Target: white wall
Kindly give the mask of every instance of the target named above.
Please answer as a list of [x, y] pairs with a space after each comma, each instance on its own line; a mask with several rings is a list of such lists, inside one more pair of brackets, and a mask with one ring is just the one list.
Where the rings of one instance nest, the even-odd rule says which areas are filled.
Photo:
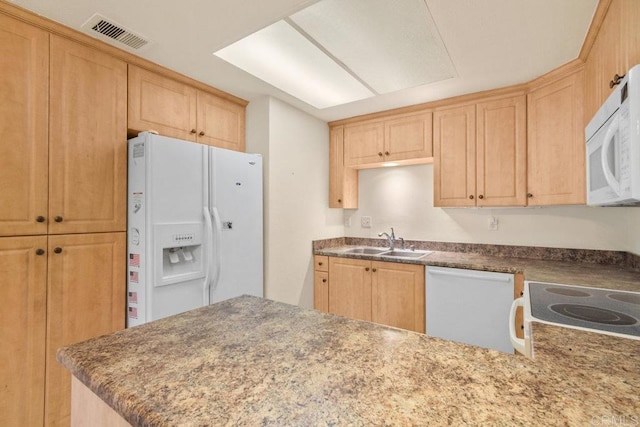
[[[576, 248], [619, 250], [640, 254], [640, 208], [608, 208], [576, 206], [533, 208], [474, 208], [433, 208], [433, 165], [420, 165], [400, 167], [364, 170], [360, 171], [359, 188], [359, 208], [355, 210], [345, 210], [345, 219], [350, 219], [351, 225], [345, 228], [345, 235], [353, 237], [377, 237], [378, 232], [385, 231], [393, 225], [397, 236], [419, 240]], [[489, 216], [497, 216], [499, 223], [498, 231], [488, 231]], [[361, 228], [360, 216], [371, 216], [373, 228]]]
[[260, 152], [264, 156], [265, 172], [265, 294], [267, 298], [311, 308], [313, 304], [313, 263], [311, 242], [314, 240], [345, 235], [342, 210], [328, 208], [328, 127], [326, 123], [275, 99], [265, 97], [251, 102], [247, 109], [247, 152]]

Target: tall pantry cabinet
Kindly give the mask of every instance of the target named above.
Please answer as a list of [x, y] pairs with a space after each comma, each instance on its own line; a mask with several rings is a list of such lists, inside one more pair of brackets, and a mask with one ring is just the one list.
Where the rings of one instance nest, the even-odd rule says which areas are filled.
[[0, 14], [0, 296], [3, 302], [0, 318], [1, 361], [0, 370], [0, 425], [69, 425], [70, 376], [54, 359], [58, 347], [124, 328], [125, 317], [126, 135], [127, 68], [125, 63], [95, 50]]

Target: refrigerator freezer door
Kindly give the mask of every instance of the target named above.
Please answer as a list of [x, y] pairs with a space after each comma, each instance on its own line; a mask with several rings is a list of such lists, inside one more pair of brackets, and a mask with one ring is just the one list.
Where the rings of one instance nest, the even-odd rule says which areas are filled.
[[263, 238], [262, 159], [260, 155], [242, 153], [229, 150], [210, 148], [210, 159], [209, 164], [211, 180], [210, 186], [211, 190], [210, 203], [211, 211], [214, 216], [214, 248], [220, 248], [213, 255], [213, 278], [210, 293], [210, 302], [213, 303], [245, 294], [263, 297]]
[[[139, 236], [137, 247], [130, 236], [130, 261], [134, 252], [139, 254], [139, 266], [129, 264], [129, 311], [128, 325], [133, 326], [203, 306], [208, 304], [208, 293], [204, 292], [210, 245], [206, 231], [204, 210], [208, 205], [208, 147], [202, 145], [142, 132], [139, 137], [130, 140], [129, 190], [130, 194], [129, 225], [131, 236], [133, 228]], [[135, 291], [135, 299], [130, 293]]]

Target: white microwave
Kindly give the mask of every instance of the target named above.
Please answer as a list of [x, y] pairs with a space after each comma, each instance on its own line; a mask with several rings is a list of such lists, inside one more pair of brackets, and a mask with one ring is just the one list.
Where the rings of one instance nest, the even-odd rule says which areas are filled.
[[621, 206], [640, 205], [640, 65], [636, 65], [620, 80], [617, 86], [586, 127], [585, 132], [586, 140], [587, 204], [595, 206]]

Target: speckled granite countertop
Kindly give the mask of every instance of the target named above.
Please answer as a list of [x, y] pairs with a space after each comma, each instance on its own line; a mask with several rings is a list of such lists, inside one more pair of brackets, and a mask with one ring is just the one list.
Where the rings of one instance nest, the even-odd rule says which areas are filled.
[[[582, 251], [588, 255], [580, 254], [573, 259], [569, 259], [571, 254], [570, 249], [564, 254], [552, 254], [555, 259], [549, 260], [545, 259], [527, 258], [524, 252], [519, 257], [509, 256], [501, 256], [470, 252], [460, 252], [432, 249], [427, 246], [421, 249], [434, 250], [431, 254], [419, 259], [398, 258], [344, 253], [346, 250], [355, 247], [370, 246], [371, 240], [363, 239], [364, 245], [344, 245], [344, 241], [339, 241], [337, 246], [322, 247], [314, 250], [314, 254], [331, 256], [405, 263], [419, 264], [423, 265], [511, 273], [523, 273], [526, 280], [592, 286], [640, 292], [640, 271], [625, 265], [605, 263], [610, 260], [604, 257], [614, 258], [609, 251]], [[534, 255], [540, 257], [545, 255], [541, 252]]]
[[[640, 420], [640, 342], [575, 331], [573, 336], [548, 325], [535, 325], [546, 329], [534, 360], [429, 337], [417, 333], [339, 317], [253, 297], [241, 297], [61, 349], [57, 360], [134, 426], [217, 425], [561, 425], [603, 425], [601, 420]], [[595, 344], [602, 352], [589, 352]], [[581, 339], [581, 333], [596, 340]]]

